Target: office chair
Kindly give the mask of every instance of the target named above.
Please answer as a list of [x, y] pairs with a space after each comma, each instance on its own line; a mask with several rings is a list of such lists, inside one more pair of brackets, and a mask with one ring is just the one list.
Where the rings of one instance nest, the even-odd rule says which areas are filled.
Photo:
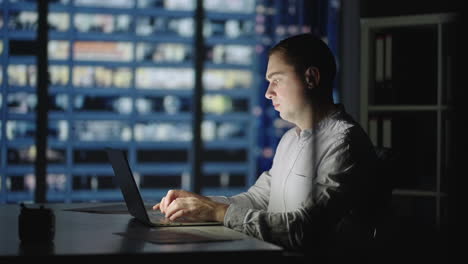
[[374, 205], [376, 209], [372, 237], [369, 242], [369, 251], [370, 253], [368, 259], [371, 263], [375, 261], [381, 263], [387, 263], [387, 260], [381, 258], [387, 254], [382, 253], [388, 251], [389, 243], [393, 243], [390, 239], [392, 235], [389, 229], [389, 224], [393, 216], [392, 209], [392, 193], [397, 184], [399, 175], [400, 156], [398, 152], [391, 148], [381, 147], [374, 147], [377, 155], [377, 186], [375, 194], [376, 198]]
[[391, 206], [392, 196], [392, 192], [395, 186], [395, 177], [397, 170], [398, 155], [396, 151], [390, 148], [380, 147], [374, 147], [377, 157], [374, 175], [375, 182], [365, 188], [369, 191], [369, 195], [362, 203], [363, 207], [355, 208], [352, 210], [337, 223], [335, 231], [331, 234], [330, 249], [326, 254], [323, 260], [329, 263], [341, 263], [345, 262], [372, 263], [377, 259], [386, 242], [385, 230], [387, 222], [392, 213]]
[[[378, 259], [380, 247], [383, 246], [385, 238], [381, 236], [380, 231], [385, 228], [385, 222], [391, 214], [391, 206], [392, 194], [395, 184], [396, 167], [398, 154], [393, 149], [382, 147], [375, 147], [375, 151], [377, 155], [376, 174], [376, 186], [372, 193], [373, 199], [369, 200], [375, 204], [369, 204], [370, 208], [375, 208], [376, 211], [362, 218], [357, 214], [352, 213], [342, 218], [337, 226], [339, 226], [332, 235], [329, 241], [320, 241], [320, 244], [313, 248], [313, 253], [314, 261], [330, 264], [348, 262], [354, 260], [360, 263], [374, 263], [374, 260]], [[309, 257], [300, 254], [288, 253], [287, 257], [288, 262], [297, 263], [308, 263], [312, 261]], [[323, 245], [327, 245], [324, 251], [316, 249]]]
[[378, 234], [377, 228], [382, 222], [390, 213], [391, 209], [391, 202], [393, 189], [395, 188], [396, 182], [396, 178], [398, 174], [397, 168], [398, 166], [398, 155], [396, 151], [390, 148], [382, 147], [374, 147], [377, 155], [377, 190], [376, 194], [377, 198], [377, 212], [375, 221], [376, 223], [376, 227], [374, 231], [374, 238], [377, 238]]

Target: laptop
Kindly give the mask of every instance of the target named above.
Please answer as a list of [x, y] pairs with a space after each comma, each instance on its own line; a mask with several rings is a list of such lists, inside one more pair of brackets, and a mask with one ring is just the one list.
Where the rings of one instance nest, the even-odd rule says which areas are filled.
[[143, 223], [150, 226], [189, 226], [212, 225], [222, 225], [222, 222], [216, 222], [212, 221], [206, 222], [175, 221], [170, 221], [161, 211], [149, 209], [146, 208], [139, 190], [134, 178], [133, 174], [124, 151], [119, 149], [110, 148], [106, 148], [107, 155], [113, 169], [116, 181], [120, 188], [128, 210], [131, 215]]

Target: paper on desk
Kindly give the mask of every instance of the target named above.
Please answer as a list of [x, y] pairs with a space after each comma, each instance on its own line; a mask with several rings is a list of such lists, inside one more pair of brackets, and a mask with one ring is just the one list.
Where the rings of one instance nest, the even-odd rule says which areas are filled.
[[208, 228], [199, 229], [195, 228], [184, 227], [180, 229], [176, 229], [172, 227], [167, 228], [156, 229], [138, 230], [132, 230], [132, 232], [126, 232], [114, 233], [131, 239], [143, 240], [151, 243], [162, 244], [191, 243], [213, 242], [228, 241], [243, 239], [243, 237], [239, 235], [216, 232], [213, 231]]

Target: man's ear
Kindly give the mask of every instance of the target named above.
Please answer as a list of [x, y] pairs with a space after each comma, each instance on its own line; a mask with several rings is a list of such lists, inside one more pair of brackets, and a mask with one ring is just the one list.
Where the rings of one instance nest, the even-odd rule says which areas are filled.
[[318, 87], [318, 86], [320, 82], [320, 72], [318, 68], [312, 66], [308, 68], [307, 69], [305, 72], [305, 80], [308, 88], [313, 89], [311, 88]]

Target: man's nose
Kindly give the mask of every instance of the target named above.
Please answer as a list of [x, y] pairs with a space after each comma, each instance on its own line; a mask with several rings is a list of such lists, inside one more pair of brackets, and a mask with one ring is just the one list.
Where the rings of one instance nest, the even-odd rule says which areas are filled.
[[273, 96], [273, 93], [271, 88], [270, 85], [269, 85], [265, 93], [265, 96], [266, 98], [271, 100]]

